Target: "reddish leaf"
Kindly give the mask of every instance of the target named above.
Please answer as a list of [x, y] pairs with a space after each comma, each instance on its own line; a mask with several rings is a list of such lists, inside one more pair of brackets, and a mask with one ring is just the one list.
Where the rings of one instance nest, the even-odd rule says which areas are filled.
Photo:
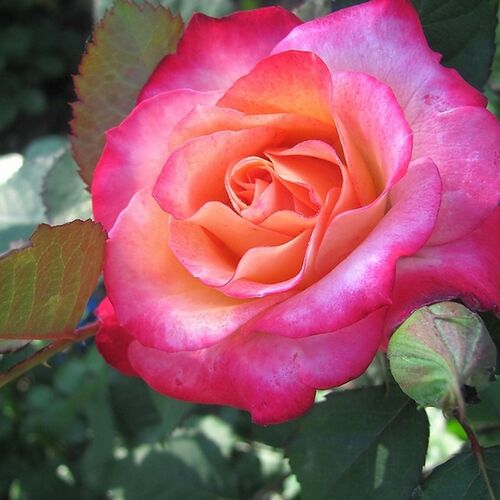
[[183, 26], [181, 18], [173, 15], [168, 9], [145, 2], [139, 6], [127, 0], [118, 0], [95, 29], [94, 34], [80, 65], [80, 74], [74, 78], [78, 100], [73, 106], [72, 135], [70, 139], [74, 156], [79, 166], [81, 178], [90, 186], [94, 169], [104, 145], [104, 132], [120, 123], [133, 107], [139, 92], [160, 60], [167, 54], [175, 51]]

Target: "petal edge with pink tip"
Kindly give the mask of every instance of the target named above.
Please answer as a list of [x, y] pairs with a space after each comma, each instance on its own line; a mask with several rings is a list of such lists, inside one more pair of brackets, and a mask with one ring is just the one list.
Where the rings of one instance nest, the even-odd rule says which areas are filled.
[[341, 385], [363, 373], [377, 352], [381, 338], [385, 307], [356, 323], [338, 331], [303, 339], [291, 339], [262, 333], [236, 334], [209, 348], [190, 352], [168, 353], [142, 346], [139, 342], [133, 342], [130, 346], [128, 353], [132, 366], [151, 387], [166, 395], [188, 401], [232, 406], [249, 411], [254, 422], [262, 425], [278, 423], [301, 416], [312, 406], [316, 389]]
[[457, 71], [440, 65], [436, 54], [429, 48], [417, 13], [409, 0], [374, 0], [356, 6], [343, 9], [329, 15], [303, 24], [294, 29], [273, 49], [273, 54], [291, 50], [309, 51], [318, 55], [330, 69], [332, 73], [343, 71], [357, 71], [369, 74], [391, 87], [404, 111], [412, 129], [416, 122], [428, 115], [465, 105], [485, 107], [487, 101], [482, 94], [464, 81]]
[[141, 103], [116, 127], [107, 132], [105, 147], [95, 170], [92, 186], [92, 197], [94, 216], [97, 221], [103, 224], [106, 230], [110, 230], [119, 214], [126, 206], [135, 193], [145, 188], [152, 188], [169, 154], [167, 146], [170, 134], [179, 120], [183, 118], [198, 104], [209, 104], [216, 101], [218, 93], [203, 93], [190, 90], [180, 90], [162, 94]]
[[480, 227], [466, 237], [454, 242], [425, 248], [413, 256], [404, 258], [398, 262], [393, 296], [393, 303], [389, 309], [385, 330], [387, 340], [397, 326], [403, 321], [416, 309], [427, 304], [459, 298], [471, 309], [490, 310], [500, 314], [500, 238], [498, 233], [500, 226], [500, 208], [497, 208]]
[[161, 92], [182, 88], [188, 88], [201, 91], [226, 89], [239, 78], [252, 69], [258, 61], [270, 54], [275, 45], [288, 34], [290, 30], [302, 22], [288, 11], [279, 7], [269, 7], [250, 11], [237, 12], [218, 20], [199, 13], [194, 15], [188, 25], [180, 41], [176, 54], [166, 56], [159, 64], [140, 94], [139, 101]]

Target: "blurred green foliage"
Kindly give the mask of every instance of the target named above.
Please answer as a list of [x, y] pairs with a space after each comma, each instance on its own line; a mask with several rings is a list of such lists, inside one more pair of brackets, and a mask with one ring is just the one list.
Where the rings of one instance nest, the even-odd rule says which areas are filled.
[[71, 350], [71, 354], [58, 355], [51, 362], [52, 368], [39, 367], [0, 392], [0, 449], [8, 451], [0, 454], [0, 498], [45, 500], [72, 499], [222, 499], [270, 498], [273, 493], [284, 499], [297, 497], [298, 485], [292, 476], [282, 449], [269, 446], [265, 440], [279, 441], [279, 435], [288, 427], [263, 429], [253, 426], [245, 413], [226, 408], [196, 406], [159, 396], [138, 379], [124, 377], [109, 369], [92, 344]]
[[63, 136], [51, 135], [33, 140], [22, 152], [23, 162], [21, 168], [4, 183], [0, 183], [0, 253], [28, 239], [39, 223], [61, 224], [77, 218], [85, 219], [91, 216], [90, 197], [77, 173], [77, 165], [68, 153], [68, 142]]

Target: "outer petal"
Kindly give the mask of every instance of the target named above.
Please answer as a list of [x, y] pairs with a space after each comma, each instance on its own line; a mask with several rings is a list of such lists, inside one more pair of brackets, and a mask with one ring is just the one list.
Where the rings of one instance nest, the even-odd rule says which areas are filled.
[[478, 227], [481, 223], [500, 203], [500, 122], [486, 110], [472, 107], [464, 107], [439, 114], [414, 130], [414, 157], [429, 156], [439, 168], [443, 184], [443, 192], [441, 206], [436, 227], [429, 244], [441, 244], [461, 237]]
[[132, 336], [121, 327], [117, 321], [113, 307], [107, 297], [97, 307], [96, 313], [99, 320], [100, 326], [98, 333], [95, 338], [97, 347], [100, 353], [109, 364], [125, 375], [133, 376], [137, 374], [131, 365], [128, 358], [128, 348], [131, 342], [136, 339]]
[[370, 74], [392, 88], [413, 130], [416, 121], [430, 114], [464, 105], [485, 106], [486, 99], [463, 80], [455, 70], [445, 68], [439, 64], [439, 57], [428, 46], [417, 14], [409, 0], [374, 0], [355, 7], [343, 9], [325, 17], [304, 24], [296, 28], [273, 50], [273, 54], [290, 50], [300, 50], [313, 52], [320, 56], [333, 73], [341, 71], [358, 71]]
[[183, 118], [198, 104], [210, 104], [216, 101], [218, 95], [214, 93], [202, 93], [189, 90], [179, 90], [162, 94], [139, 104], [119, 126], [108, 131], [106, 135], [106, 144], [94, 174], [92, 193], [94, 216], [108, 230], [112, 227], [118, 215], [127, 205], [134, 194], [144, 188], [152, 188], [169, 154], [167, 146], [170, 134], [177, 122]]
[[163, 212], [147, 191], [141, 191], [134, 196], [129, 205], [120, 215], [110, 233], [106, 247], [104, 271], [106, 288], [120, 324], [145, 345], [169, 351], [199, 349], [215, 343], [229, 335], [270, 306], [285, 299], [290, 295], [278, 294], [260, 300], [246, 301], [232, 299], [213, 289], [206, 286], [191, 276], [177, 260], [168, 247], [168, 231], [169, 215]]
[[385, 312], [384, 308], [366, 317], [360, 322], [335, 332], [302, 339], [291, 339], [256, 332], [245, 335], [237, 334], [209, 348], [190, 352], [168, 353], [142, 346], [139, 342], [131, 343], [128, 352], [131, 364], [145, 381], [161, 393], [184, 400], [229, 405], [250, 411], [254, 422], [261, 424], [277, 423], [300, 416], [312, 405], [316, 388], [326, 388], [340, 385], [360, 375], [370, 363], [378, 349]]
[[407, 174], [391, 193], [392, 207], [364, 242], [331, 272], [305, 290], [265, 313], [247, 328], [269, 332], [291, 337], [302, 337], [335, 330], [357, 321], [376, 309], [389, 303], [396, 263], [400, 257], [413, 254], [423, 246], [432, 232], [438, 211], [441, 191], [441, 184], [437, 169], [432, 162], [422, 162], [411, 167]]
[[440, 301], [459, 298], [473, 309], [492, 310], [498, 314], [500, 310], [500, 207], [475, 231], [461, 239], [447, 244], [424, 248], [414, 256], [402, 259], [398, 263], [394, 290], [392, 294], [393, 304], [389, 310], [386, 326], [387, 336], [416, 309], [424, 305]]
[[225, 89], [253, 68], [257, 62], [268, 55], [277, 43], [302, 21], [286, 10], [278, 7], [272, 7], [249, 11], [238, 12], [220, 19], [211, 18], [202, 14], [195, 14], [188, 25], [179, 44], [176, 54], [165, 56], [142, 91], [140, 100], [164, 91], [181, 88], [189, 88], [203, 91]]

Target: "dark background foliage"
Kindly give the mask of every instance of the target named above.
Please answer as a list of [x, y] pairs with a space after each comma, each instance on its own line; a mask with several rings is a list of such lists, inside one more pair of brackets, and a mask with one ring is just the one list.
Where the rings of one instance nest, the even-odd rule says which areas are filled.
[[20, 151], [34, 138], [51, 133], [66, 133], [70, 110], [67, 103], [73, 100], [71, 74], [76, 73], [83, 48], [92, 26], [92, 15], [89, 1], [83, 0], [0, 0], [0, 72], [1, 76], [0, 97], [0, 152]]

